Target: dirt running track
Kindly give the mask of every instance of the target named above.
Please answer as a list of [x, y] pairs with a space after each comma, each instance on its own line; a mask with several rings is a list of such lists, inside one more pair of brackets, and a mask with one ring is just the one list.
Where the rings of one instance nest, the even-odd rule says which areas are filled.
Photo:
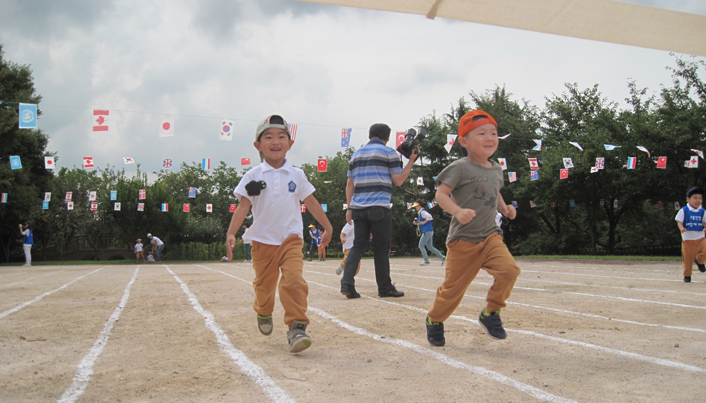
[[446, 347], [431, 347], [425, 338], [424, 318], [444, 274], [437, 259], [431, 266], [419, 267], [420, 259], [392, 259], [392, 279], [406, 297], [395, 299], [378, 299], [371, 260], [365, 260], [356, 285], [363, 298], [348, 301], [339, 292], [338, 260], [305, 263], [304, 275], [309, 284], [309, 310], [312, 347], [298, 355], [288, 354], [280, 304], [275, 308], [275, 330], [270, 337], [259, 334], [253, 312], [252, 267], [245, 263], [220, 263], [124, 266], [45, 266], [0, 268], [0, 402], [69, 402], [281, 402], [523, 402], [546, 401], [614, 402], [706, 402], [706, 275], [695, 271], [691, 285], [681, 282], [680, 263], [635, 263], [574, 261], [518, 261], [523, 272], [502, 315], [509, 337], [501, 342], [488, 337], [476, 321], [492, 279], [483, 271], [469, 288], [462, 304], [446, 323]]

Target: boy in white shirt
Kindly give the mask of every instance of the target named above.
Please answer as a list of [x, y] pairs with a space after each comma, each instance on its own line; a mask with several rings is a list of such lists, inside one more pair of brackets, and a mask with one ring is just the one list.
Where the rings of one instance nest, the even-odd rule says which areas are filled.
[[286, 155], [293, 143], [288, 123], [280, 115], [271, 115], [258, 124], [254, 145], [260, 153], [262, 163], [246, 173], [233, 192], [240, 202], [232, 217], [227, 234], [227, 247], [228, 259], [232, 262], [232, 250], [236, 243], [235, 236], [252, 206], [253, 222], [242, 238], [252, 242], [252, 261], [255, 274], [253, 285], [255, 292], [254, 309], [257, 313], [258, 328], [263, 335], [270, 335], [273, 329], [272, 313], [274, 309], [275, 294], [280, 273], [279, 289], [280, 301], [285, 311], [284, 322], [289, 328], [287, 335], [290, 353], [297, 353], [311, 346], [313, 340], [304, 332], [310, 320], [306, 317], [308, 286], [303, 277], [303, 225], [299, 201], [304, 202], [315, 219], [324, 227], [322, 246], [329, 245], [332, 228], [320, 204], [313, 195], [314, 189], [301, 169], [293, 167], [286, 159]]
[[700, 187], [693, 187], [687, 190], [687, 206], [679, 210], [675, 218], [683, 239], [682, 244], [683, 268], [684, 282], [691, 282], [692, 268], [695, 262], [700, 272], [706, 272], [706, 244], [705, 229], [706, 217], [705, 210], [702, 206], [703, 200], [704, 189]]
[[[354, 227], [354, 223], [352, 220], [351, 223], [346, 223], [341, 232], [340, 237], [344, 254], [344, 258], [340, 263], [336, 270], [336, 275], [341, 275], [344, 269], [348, 255], [353, 245], [355, 237]], [[354, 276], [358, 274], [361, 266], [360, 260], [358, 264], [357, 270]]]

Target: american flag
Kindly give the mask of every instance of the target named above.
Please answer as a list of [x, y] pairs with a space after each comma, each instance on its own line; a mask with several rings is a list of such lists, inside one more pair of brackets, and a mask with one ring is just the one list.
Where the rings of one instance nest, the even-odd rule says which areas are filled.
[[536, 203], [532, 200], [530, 200], [530, 207], [532, 208], [536, 208]]
[[297, 124], [289, 124], [290, 131], [291, 135], [291, 140], [293, 141], [295, 140], [298, 126]]
[[509, 172], [508, 175], [509, 181], [512, 182], [516, 181], [517, 179], [516, 172]]
[[165, 158], [163, 161], [163, 169], [171, 169], [172, 165], [172, 159], [170, 158]]

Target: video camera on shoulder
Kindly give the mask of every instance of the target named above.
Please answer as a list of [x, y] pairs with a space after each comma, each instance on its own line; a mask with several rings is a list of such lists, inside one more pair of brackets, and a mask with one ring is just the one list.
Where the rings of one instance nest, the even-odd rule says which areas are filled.
[[406, 158], [409, 159], [413, 150], [417, 149], [419, 144], [425, 139], [426, 135], [426, 130], [423, 128], [419, 128], [419, 133], [413, 128], [409, 128], [406, 133], [404, 142], [397, 147], [397, 151], [401, 154]]

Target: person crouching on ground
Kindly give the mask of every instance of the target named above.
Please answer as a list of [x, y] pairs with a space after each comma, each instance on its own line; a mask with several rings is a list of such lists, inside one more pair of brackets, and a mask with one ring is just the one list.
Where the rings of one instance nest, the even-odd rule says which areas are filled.
[[692, 268], [695, 262], [700, 272], [706, 272], [706, 239], [705, 234], [706, 212], [702, 205], [703, 199], [704, 189], [700, 187], [693, 187], [687, 190], [686, 198], [687, 204], [684, 208], [680, 209], [675, 218], [683, 239], [682, 244], [683, 269], [684, 282], [691, 282]]
[[468, 155], [453, 162], [438, 175], [436, 197], [438, 205], [453, 216], [447, 239], [447, 254], [445, 279], [438, 289], [426, 321], [427, 339], [433, 345], [442, 347], [445, 343], [443, 322], [458, 308], [466, 290], [481, 268], [485, 270], [494, 277], [494, 282], [487, 295], [487, 305], [480, 314], [479, 321], [492, 338], [501, 339], [507, 338], [499, 314], [512, 290], [520, 270], [502, 239], [502, 231], [496, 224], [496, 210], [512, 220], [516, 215], [515, 207], [506, 205], [500, 193], [504, 182], [501, 165], [489, 159], [498, 148], [497, 122], [488, 114], [477, 110], [465, 114], [459, 121], [458, 140]]
[[257, 314], [258, 328], [263, 335], [270, 335], [274, 329], [272, 316], [279, 277], [279, 291], [280, 301], [285, 311], [284, 322], [289, 328], [287, 335], [290, 353], [297, 353], [311, 346], [312, 341], [305, 331], [310, 321], [306, 315], [307, 307], [308, 286], [303, 277], [303, 225], [299, 201], [304, 202], [311, 213], [325, 230], [321, 243], [325, 246], [330, 242], [332, 227], [321, 206], [313, 195], [314, 189], [301, 169], [293, 167], [286, 159], [286, 155], [293, 143], [288, 123], [280, 115], [271, 115], [257, 125], [254, 147], [260, 152], [261, 164], [247, 172], [233, 192], [240, 202], [232, 217], [228, 230], [226, 243], [228, 259], [232, 261], [232, 250], [236, 243], [235, 236], [252, 206], [252, 224], [243, 236], [246, 241], [252, 241], [252, 261], [255, 274], [253, 285], [255, 292], [254, 310]]

